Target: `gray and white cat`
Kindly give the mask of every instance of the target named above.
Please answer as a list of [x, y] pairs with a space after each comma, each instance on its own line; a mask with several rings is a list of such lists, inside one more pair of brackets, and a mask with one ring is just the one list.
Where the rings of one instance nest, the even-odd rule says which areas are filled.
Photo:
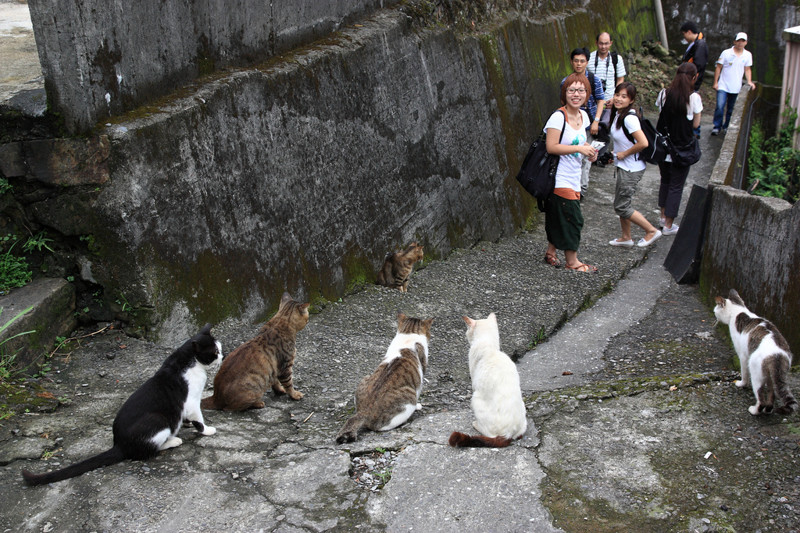
[[356, 390], [356, 414], [347, 421], [336, 437], [336, 443], [351, 442], [356, 440], [359, 432], [366, 428], [376, 431], [387, 431], [395, 428], [407, 421], [415, 411], [422, 407], [418, 400], [423, 386], [423, 376], [428, 364], [428, 341], [430, 337], [430, 329], [433, 319], [422, 320], [399, 313], [397, 319], [397, 332], [378, 368], [370, 375], [363, 378]]
[[[731, 289], [728, 298], [716, 297], [715, 315], [718, 321], [728, 325], [731, 338], [741, 366], [741, 379], [735, 382], [736, 387], [745, 387], [750, 381], [756, 400], [756, 404], [747, 408], [752, 415], [775, 413], [788, 414], [797, 409], [797, 402], [786, 384], [786, 378], [790, 371], [792, 355], [787, 342], [775, 326], [769, 321], [749, 311], [736, 290]], [[776, 396], [783, 402], [781, 407], [774, 409], [774, 401]]]
[[473, 390], [471, 404], [475, 420], [472, 425], [483, 435], [472, 436], [454, 431], [449, 438], [449, 445], [457, 447], [504, 447], [523, 435], [527, 428], [526, 410], [522, 397], [519, 377], [515, 363], [500, 348], [499, 330], [495, 313], [491, 313], [486, 319], [474, 320], [466, 316], [462, 317], [468, 327], [466, 336], [470, 344], [469, 357], [469, 367]]

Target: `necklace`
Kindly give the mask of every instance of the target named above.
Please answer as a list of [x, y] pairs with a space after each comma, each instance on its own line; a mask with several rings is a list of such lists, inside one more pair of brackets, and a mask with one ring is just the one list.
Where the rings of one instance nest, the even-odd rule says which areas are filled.
[[582, 124], [582, 116], [579, 110], [576, 115], [574, 115], [567, 113], [568, 120], [570, 125], [575, 129], [579, 129]]

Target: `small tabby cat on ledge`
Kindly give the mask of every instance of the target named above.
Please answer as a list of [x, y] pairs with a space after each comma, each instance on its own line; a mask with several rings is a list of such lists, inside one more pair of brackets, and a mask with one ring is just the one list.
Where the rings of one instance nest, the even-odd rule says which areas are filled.
[[410, 275], [416, 262], [423, 259], [423, 247], [415, 242], [413, 242], [404, 250], [387, 254], [382, 267], [378, 273], [376, 283], [380, 285], [392, 288], [396, 288], [403, 292], [407, 292]]

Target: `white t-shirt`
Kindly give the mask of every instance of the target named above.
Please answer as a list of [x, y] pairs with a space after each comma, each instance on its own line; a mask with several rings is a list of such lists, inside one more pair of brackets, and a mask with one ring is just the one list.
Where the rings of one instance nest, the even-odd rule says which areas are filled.
[[[578, 192], [581, 192], [581, 167], [583, 156], [579, 152], [560, 156], [556, 175], [555, 188], [570, 188]], [[588, 115], [584, 110], [580, 110], [583, 121], [583, 125], [577, 130], [572, 128], [568, 122], [564, 127], [565, 115], [557, 109], [548, 120], [544, 128], [545, 133], [548, 129], [555, 129], [560, 133], [563, 126], [564, 131], [560, 144], [577, 146], [586, 143], [587, 139], [586, 129], [591, 125]]]
[[[622, 128], [617, 128], [617, 119], [616, 116], [610, 127], [610, 132], [613, 140], [614, 150], [617, 153], [630, 149], [635, 144], [627, 138]], [[631, 172], [645, 170], [646, 166], [645, 162], [637, 157], [640, 154], [633, 154], [621, 160], [615, 160], [615, 165], [624, 170]], [[631, 113], [624, 117], [624, 128], [633, 136], [634, 132], [641, 130], [641, 124], [639, 119], [635, 114]]]
[[733, 47], [723, 51], [716, 63], [722, 66], [718, 83], [718, 89], [728, 93], [738, 94], [742, 87], [744, 71], [746, 67], [751, 67], [753, 63], [752, 55], [748, 50], [743, 50], [741, 55], [736, 55]]
[[[689, 104], [687, 104], [687, 114], [686, 116], [687, 120], [693, 120], [695, 114], [701, 113], [703, 109], [702, 100], [700, 96], [697, 92], [693, 92], [690, 96]], [[666, 89], [662, 89], [659, 94], [655, 103], [656, 106], [661, 110], [665, 102]]]
[[[610, 51], [605, 59], [597, 58], [597, 49], [591, 53], [588, 61], [587, 70], [593, 73], [599, 79], [604, 82], [604, 90], [605, 100], [608, 104], [613, 97], [616, 86], [616, 78], [623, 77], [627, 74], [622, 56], [617, 53], [617, 62], [616, 77], [614, 66], [611, 60], [611, 55]], [[595, 69], [595, 61], [597, 59], [597, 66]]]

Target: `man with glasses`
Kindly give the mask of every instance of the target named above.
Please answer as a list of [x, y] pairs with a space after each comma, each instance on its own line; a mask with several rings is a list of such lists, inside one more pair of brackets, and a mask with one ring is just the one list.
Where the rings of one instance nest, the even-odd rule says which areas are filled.
[[626, 71], [622, 57], [614, 51], [610, 51], [612, 44], [612, 40], [610, 34], [606, 32], [602, 32], [596, 37], [597, 50], [591, 53], [588, 63], [587, 70], [600, 79], [602, 85], [604, 90], [604, 101], [609, 102], [613, 97], [616, 86], [624, 81]]
[[[602, 115], [605, 102], [605, 97], [601, 81], [592, 73], [587, 71], [588, 62], [590, 54], [586, 48], [575, 48], [570, 55], [571, 63], [574, 73], [583, 75], [587, 77], [593, 90], [588, 96], [586, 102], [581, 108], [586, 111], [591, 121], [591, 125], [587, 129], [587, 139], [590, 144], [593, 138], [598, 134], [600, 120]], [[589, 178], [589, 174], [591, 167], [591, 163], [588, 158], [584, 158], [582, 163], [581, 184], [581, 200], [585, 196], [588, 188]], [[561, 82], [562, 86], [566, 77]]]

